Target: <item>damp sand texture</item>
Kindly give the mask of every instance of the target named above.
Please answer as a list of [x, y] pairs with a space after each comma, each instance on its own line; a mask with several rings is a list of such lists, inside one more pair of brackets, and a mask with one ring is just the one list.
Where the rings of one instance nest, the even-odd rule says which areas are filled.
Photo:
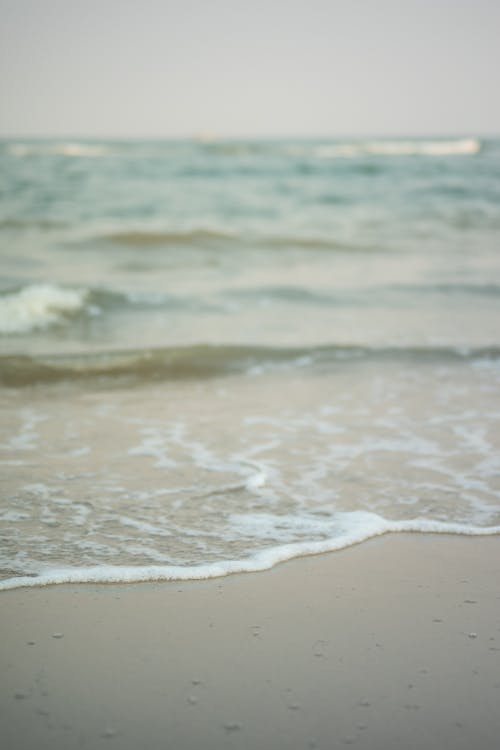
[[246, 748], [341, 748], [347, 745], [375, 750], [459, 748], [496, 749], [500, 727], [498, 708], [500, 692], [500, 593], [498, 585], [498, 539], [442, 538], [424, 535], [392, 535], [334, 554], [295, 560], [261, 575], [242, 575], [204, 582], [94, 586], [59, 586], [11, 591], [2, 593], [0, 662], [1, 666], [0, 709], [4, 747], [26, 750], [119, 747], [126, 750]]

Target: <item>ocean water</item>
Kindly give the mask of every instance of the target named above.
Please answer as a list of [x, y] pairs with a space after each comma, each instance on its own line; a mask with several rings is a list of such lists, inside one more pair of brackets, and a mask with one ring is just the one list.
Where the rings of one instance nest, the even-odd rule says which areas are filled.
[[0, 588], [74, 581], [127, 581], [201, 578], [266, 568], [291, 557], [346, 547], [386, 532], [432, 532], [477, 535], [500, 534], [500, 141], [466, 137], [449, 139], [226, 141], [1, 141], [0, 155]]

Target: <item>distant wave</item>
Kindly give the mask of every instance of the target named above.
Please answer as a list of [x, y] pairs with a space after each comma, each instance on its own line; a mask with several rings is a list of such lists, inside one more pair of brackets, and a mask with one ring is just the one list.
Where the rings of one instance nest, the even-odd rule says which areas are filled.
[[0, 334], [10, 334], [27, 332], [39, 328], [44, 328], [61, 321], [64, 317], [75, 313], [83, 308], [87, 295], [87, 290], [70, 289], [48, 284], [35, 284], [23, 288], [19, 291], [0, 296]]
[[19, 386], [68, 380], [79, 381], [101, 378], [123, 378], [145, 381], [200, 379], [233, 374], [257, 374], [279, 368], [327, 367], [355, 361], [387, 361], [429, 363], [478, 362], [487, 361], [500, 362], [500, 347], [485, 347], [469, 349], [450, 347], [398, 347], [328, 346], [293, 348], [254, 346], [208, 345], [194, 345], [124, 351], [106, 351], [95, 353], [69, 355], [39, 356], [9, 355], [0, 357], [0, 383], [6, 386]]
[[11, 143], [8, 147], [8, 153], [13, 156], [22, 157], [37, 155], [60, 155], [70, 157], [99, 157], [110, 153], [110, 148], [102, 144], [95, 144], [76, 142], [49, 143], [40, 141], [35, 143]]
[[469, 295], [491, 297], [497, 297], [500, 301], [500, 284], [492, 283], [443, 283], [439, 284], [405, 285], [398, 287], [391, 287], [396, 291], [400, 289], [403, 293], [407, 291], [414, 292], [419, 294], [432, 293], [447, 295]]
[[482, 144], [480, 139], [473, 137], [450, 139], [379, 139], [344, 141], [331, 140], [303, 141], [290, 142], [257, 140], [237, 141], [223, 139], [206, 142], [185, 140], [176, 142], [171, 140], [157, 141], [98, 142], [78, 141], [52, 141], [12, 142], [6, 144], [6, 150], [9, 155], [19, 157], [53, 155], [74, 158], [95, 158], [112, 155], [125, 155], [129, 158], [166, 158], [185, 148], [199, 149], [210, 158], [236, 159], [247, 157], [265, 158], [269, 156], [309, 157], [321, 159], [342, 158], [357, 158], [369, 155], [378, 156], [454, 156], [473, 155], [481, 152]]
[[448, 297], [461, 296], [474, 296], [500, 299], [500, 285], [494, 283], [488, 284], [460, 284], [424, 284], [406, 285], [406, 284], [369, 287], [337, 289], [317, 289], [300, 286], [264, 286], [229, 289], [222, 293], [225, 298], [230, 298], [236, 301], [270, 301], [299, 304], [366, 307], [383, 303], [396, 304], [418, 304], [431, 295]]
[[310, 155], [321, 159], [344, 158], [357, 158], [365, 156], [454, 156], [473, 155], [479, 153], [482, 147], [481, 140], [474, 138], [463, 138], [465, 139], [443, 140], [379, 140], [344, 143], [334, 143], [319, 145], [314, 145], [310, 147], [301, 144], [289, 147], [290, 154], [298, 155]]
[[374, 246], [365, 244], [355, 243], [327, 237], [308, 235], [273, 235], [260, 237], [252, 243], [264, 246], [269, 246], [279, 248], [286, 248], [288, 247], [301, 249], [322, 250], [361, 251], [361, 252], [374, 250]]
[[240, 559], [221, 560], [194, 565], [117, 566], [107, 565], [55, 568], [25, 575], [18, 575], [0, 581], [0, 590], [10, 590], [23, 587], [36, 587], [48, 585], [74, 583], [131, 583], [161, 581], [182, 581], [211, 579], [237, 573], [265, 571], [291, 559], [341, 550], [389, 533], [405, 533], [442, 534], [472, 536], [490, 536], [500, 534], [500, 526], [483, 527], [458, 523], [417, 518], [405, 521], [393, 521], [371, 512], [356, 511], [339, 513], [339, 534], [328, 539], [282, 544], [259, 551], [248, 557]]
[[168, 231], [139, 229], [98, 234], [78, 242], [77, 244], [91, 245], [97, 243], [105, 243], [111, 245], [126, 247], [145, 248], [185, 246], [191, 246], [199, 248], [223, 248], [243, 247], [250, 250], [254, 248], [294, 248], [308, 250], [357, 251], [364, 252], [374, 250], [372, 245], [360, 244], [324, 236], [304, 235], [271, 235], [252, 233], [243, 233], [239, 234], [221, 229], [215, 229], [203, 227], [194, 227], [183, 230], [179, 229]]
[[220, 230], [201, 228], [195, 228], [182, 231], [140, 231], [142, 230], [118, 232], [102, 235], [94, 239], [120, 245], [125, 245], [137, 247], [145, 246], [178, 245], [180, 244], [185, 245], [222, 240], [228, 240], [233, 239], [234, 235]]
[[0, 220], [0, 230], [5, 229], [5, 230], [16, 229], [29, 229], [31, 228], [44, 230], [57, 229], [67, 226], [67, 223], [60, 220], [28, 218], [24, 219], [16, 218], [5, 218]]

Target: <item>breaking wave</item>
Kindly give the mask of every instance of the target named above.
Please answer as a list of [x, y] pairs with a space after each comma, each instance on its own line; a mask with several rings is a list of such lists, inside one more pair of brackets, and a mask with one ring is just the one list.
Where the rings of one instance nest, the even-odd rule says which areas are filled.
[[9, 334], [24, 333], [37, 329], [44, 328], [62, 321], [66, 317], [76, 313], [84, 307], [87, 295], [87, 290], [68, 289], [48, 284], [35, 284], [23, 288], [19, 291], [0, 296], [0, 334]]

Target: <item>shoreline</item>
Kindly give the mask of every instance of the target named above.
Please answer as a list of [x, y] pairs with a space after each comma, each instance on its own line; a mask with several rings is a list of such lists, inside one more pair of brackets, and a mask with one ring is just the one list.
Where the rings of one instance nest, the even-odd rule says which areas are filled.
[[180, 565], [151, 565], [131, 566], [99, 565], [86, 567], [58, 568], [36, 574], [0, 579], [0, 592], [22, 589], [70, 585], [118, 585], [168, 583], [186, 583], [224, 579], [229, 576], [259, 573], [264, 573], [286, 563], [305, 558], [340, 552], [385, 536], [407, 534], [415, 534], [469, 537], [491, 537], [500, 535], [500, 526], [477, 527], [459, 523], [428, 520], [388, 521], [371, 513], [361, 511], [350, 515], [371, 520], [371, 531], [364, 530], [360, 532], [354, 527], [348, 535], [310, 542], [289, 543], [261, 550], [246, 558], [225, 560], [188, 566]]
[[106, 747], [110, 741], [119, 749], [194, 748], [330, 748], [350, 744], [371, 750], [397, 748], [496, 748], [500, 729], [500, 632], [499, 539], [417, 534], [388, 534], [334, 553], [296, 558], [257, 575], [244, 573], [209, 580], [155, 583], [61, 585], [0, 592], [0, 717], [3, 741], [8, 749]]

